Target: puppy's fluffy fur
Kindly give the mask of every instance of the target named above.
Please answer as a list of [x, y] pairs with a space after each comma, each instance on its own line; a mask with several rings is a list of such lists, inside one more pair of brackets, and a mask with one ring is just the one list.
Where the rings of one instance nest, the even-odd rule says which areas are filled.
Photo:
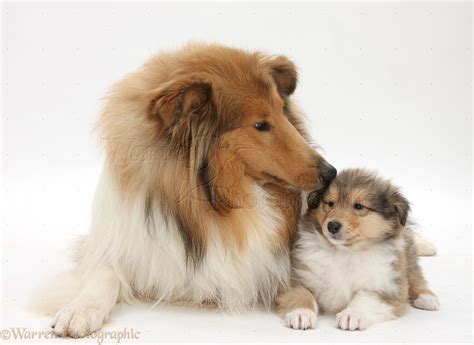
[[378, 177], [372, 172], [354, 169], [341, 172], [331, 184], [326, 193], [322, 195], [313, 195], [310, 199], [313, 207], [308, 210], [301, 222], [293, 254], [293, 288], [278, 298], [279, 310], [284, 315], [286, 326], [296, 329], [306, 329], [315, 327], [318, 312], [337, 313], [337, 327], [346, 330], [362, 330], [372, 324], [397, 317], [405, 313], [410, 303], [417, 308], [436, 311], [439, 307], [438, 299], [428, 287], [420, 268], [413, 238], [406, 228], [409, 204], [397, 188], [388, 181]]
[[38, 309], [56, 312], [53, 331], [60, 336], [80, 337], [99, 329], [116, 303], [143, 300], [216, 306], [226, 310], [236, 311], [261, 306], [268, 308], [273, 304], [278, 291], [289, 286], [290, 259], [289, 251], [301, 207], [300, 191], [320, 188], [337, 173], [308, 143], [301, 116], [290, 98], [298, 83], [295, 65], [284, 56], [273, 56], [215, 45], [193, 44], [175, 52], [158, 54], [137, 71], [117, 83], [108, 97], [98, 125], [101, 133], [107, 157], [94, 200], [90, 233], [79, 248], [76, 269], [52, 282], [39, 292], [36, 305]]

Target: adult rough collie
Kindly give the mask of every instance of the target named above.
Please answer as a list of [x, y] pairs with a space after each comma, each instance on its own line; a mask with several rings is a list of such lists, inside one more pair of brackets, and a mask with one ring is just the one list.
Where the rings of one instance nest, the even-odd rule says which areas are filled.
[[300, 213], [301, 200], [300, 191], [322, 188], [335, 177], [336, 171], [308, 143], [301, 117], [290, 98], [297, 84], [297, 74], [294, 64], [284, 56], [269, 56], [216, 45], [198, 45], [194, 44], [176, 52], [159, 54], [115, 85], [108, 98], [98, 124], [105, 147], [107, 158], [95, 195], [90, 233], [78, 248], [77, 268], [59, 277], [43, 288], [36, 307], [56, 314], [53, 324], [54, 332], [61, 336], [81, 337], [99, 329], [116, 303], [142, 300], [215, 305], [226, 310], [236, 311], [256, 306], [271, 307], [279, 290], [288, 287], [290, 270], [289, 249]]

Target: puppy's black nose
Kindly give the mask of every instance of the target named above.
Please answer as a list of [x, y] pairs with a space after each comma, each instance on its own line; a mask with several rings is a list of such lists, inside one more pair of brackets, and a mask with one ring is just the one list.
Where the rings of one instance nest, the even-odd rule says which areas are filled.
[[320, 175], [321, 179], [324, 183], [329, 184], [336, 176], [337, 175], [337, 171], [335, 167], [326, 162], [323, 162], [320, 166]]
[[336, 234], [341, 229], [342, 225], [337, 221], [330, 221], [327, 225], [328, 231], [333, 234]]

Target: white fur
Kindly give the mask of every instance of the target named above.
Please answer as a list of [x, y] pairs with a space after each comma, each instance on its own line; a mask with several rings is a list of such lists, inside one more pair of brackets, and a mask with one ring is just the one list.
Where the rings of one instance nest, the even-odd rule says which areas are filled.
[[116, 276], [111, 270], [105, 269], [98, 269], [90, 272], [87, 276], [87, 280], [84, 287], [79, 294], [68, 304], [59, 310], [53, 323], [54, 331], [56, 334], [62, 336], [67, 334], [72, 337], [83, 337], [99, 329], [103, 323], [108, 317], [111, 310], [117, 301], [119, 290], [119, 282]]
[[437, 296], [433, 294], [426, 293], [424, 294], [420, 294], [417, 298], [413, 303], [414, 307], [421, 309], [433, 311], [439, 310], [440, 306], [439, 300], [438, 300]]
[[[277, 253], [279, 238], [277, 230], [282, 218], [263, 189], [256, 185], [254, 191], [259, 202], [260, 212], [247, 220], [248, 245], [242, 252], [236, 247], [225, 247], [216, 224], [211, 224], [210, 241], [202, 263], [196, 270], [189, 270], [186, 266], [184, 245], [173, 220], [166, 221], [162, 210], [154, 207], [154, 232], [150, 235], [147, 231], [144, 211], [145, 193], [129, 203], [123, 200], [113, 175], [105, 168], [99, 182], [93, 206], [91, 229], [86, 241], [79, 266], [73, 274], [77, 281], [73, 292], [60, 297], [64, 287], [59, 284], [51, 285], [48, 300], [56, 306], [65, 306], [58, 312], [55, 330], [56, 334], [62, 334], [65, 328], [73, 329], [73, 334], [82, 335], [82, 331], [91, 332], [99, 327], [117, 301], [133, 301], [136, 297], [165, 302], [184, 301], [199, 303], [213, 302], [224, 309], [235, 311], [253, 307], [259, 304], [270, 307], [280, 285], [288, 285], [290, 264], [288, 253]], [[82, 291], [74, 298], [70, 298], [83, 286]], [[54, 292], [61, 301], [53, 299]]]
[[295, 329], [299, 329], [303, 330], [316, 328], [317, 318], [316, 313], [312, 310], [305, 308], [298, 308], [290, 312], [285, 315], [285, 323], [287, 327]]
[[336, 315], [336, 322], [338, 327], [344, 330], [364, 330], [370, 325], [392, 319], [395, 317], [391, 306], [383, 302], [376, 293], [364, 291], [359, 291], [344, 310]]
[[336, 321], [337, 327], [343, 330], [352, 330], [350, 331], [359, 330], [365, 330], [366, 326], [362, 316], [360, 315], [358, 311], [347, 308], [341, 312], [336, 315]]
[[437, 254], [435, 246], [432, 243], [425, 239], [421, 237], [418, 234], [414, 233], [413, 236], [414, 242], [417, 250], [417, 254], [420, 256], [433, 256]]
[[67, 271], [53, 277], [50, 279], [45, 281], [41, 286], [37, 288], [34, 294], [28, 302], [27, 308], [34, 312], [52, 316], [68, 302], [77, 296], [83, 287], [83, 281], [77, 273], [73, 271]]
[[320, 308], [329, 313], [337, 313], [344, 309], [351, 301], [356, 293], [360, 291], [381, 291], [389, 293], [397, 293], [399, 286], [393, 282], [398, 277], [399, 273], [393, 269], [391, 264], [397, 259], [396, 252], [404, 246], [404, 240], [399, 238], [395, 244], [384, 243], [376, 244], [365, 250], [351, 249], [340, 246], [336, 249], [328, 244], [319, 232], [301, 231], [301, 235], [296, 244], [295, 255], [306, 269], [296, 269], [296, 274], [301, 277], [305, 285], [315, 294]]

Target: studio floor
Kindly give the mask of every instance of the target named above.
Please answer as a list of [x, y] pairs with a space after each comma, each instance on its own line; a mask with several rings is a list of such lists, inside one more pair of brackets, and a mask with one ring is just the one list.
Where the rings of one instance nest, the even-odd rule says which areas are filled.
[[[398, 342], [402, 343], [423, 342], [472, 342], [471, 268], [472, 264], [470, 255], [457, 255], [440, 253], [437, 257], [421, 258], [422, 265], [433, 289], [439, 296], [441, 303], [441, 311], [431, 312], [411, 309], [406, 316], [396, 320], [373, 326], [364, 331], [350, 332], [336, 329], [334, 316], [322, 316], [318, 321], [317, 329], [306, 331], [295, 331], [284, 327], [280, 318], [272, 313], [258, 312], [250, 312], [239, 315], [231, 315], [214, 311], [165, 306], [160, 305], [151, 310], [151, 305], [120, 305], [114, 310], [108, 323], [102, 329], [112, 335], [124, 330], [133, 331], [137, 339], [129, 339], [121, 341], [126, 343], [199, 342], [309, 342], [317, 343], [332, 342]], [[3, 316], [2, 329], [25, 328], [30, 331], [48, 330], [49, 318], [36, 316], [25, 310], [24, 305], [34, 285], [46, 277], [66, 268], [63, 250], [57, 247], [58, 240], [42, 241], [42, 254], [38, 254], [38, 239], [28, 239], [18, 236], [9, 239], [9, 245], [4, 256], [3, 289]], [[81, 341], [97, 343], [96, 338]], [[115, 339], [108, 339], [105, 343], [116, 343]], [[38, 260], [27, 260], [36, 256]], [[63, 341], [57, 338], [55, 342]], [[68, 339], [70, 343], [76, 340]]]

